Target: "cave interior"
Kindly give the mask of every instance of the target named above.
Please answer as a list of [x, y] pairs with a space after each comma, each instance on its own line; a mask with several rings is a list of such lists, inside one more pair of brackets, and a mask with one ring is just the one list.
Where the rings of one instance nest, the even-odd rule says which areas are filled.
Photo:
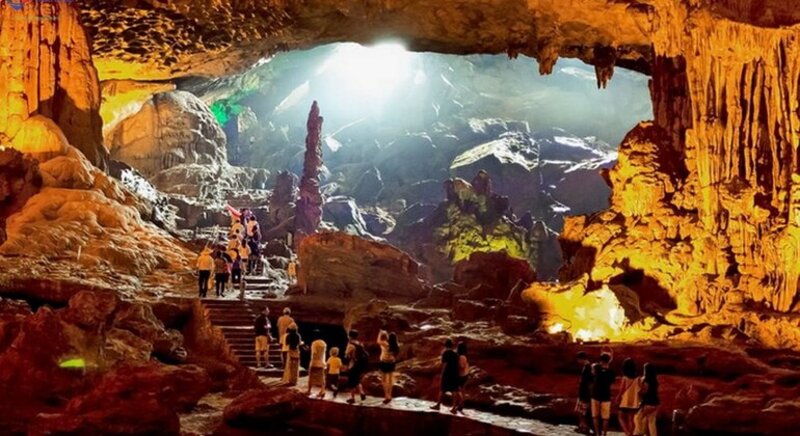
[[[436, 434], [585, 434], [577, 408], [584, 352], [591, 363], [612, 354], [611, 434], [797, 434], [800, 413], [800, 8], [786, 0], [486, 0], [378, 0], [204, 0], [0, 1], [0, 433], [5, 434]], [[315, 372], [308, 345], [319, 339], [344, 353], [353, 330], [368, 353], [361, 382], [367, 397], [348, 405], [348, 393], [319, 399], [305, 391]], [[441, 364], [445, 340], [465, 345], [469, 368], [461, 387], [464, 412], [430, 411], [445, 384]], [[636, 413], [619, 408], [626, 359], [632, 359], [637, 392], [656, 374], [659, 399], [636, 395]], [[298, 325], [300, 365], [284, 367], [281, 342], [288, 316]], [[396, 359], [392, 402], [383, 404], [382, 355]], [[254, 326], [267, 308], [271, 343], [262, 359]], [[376, 339], [381, 331], [395, 333], [401, 347], [388, 355]], [[231, 268], [240, 264], [245, 276], [232, 279]], [[639, 426], [652, 415], [653, 428]]]

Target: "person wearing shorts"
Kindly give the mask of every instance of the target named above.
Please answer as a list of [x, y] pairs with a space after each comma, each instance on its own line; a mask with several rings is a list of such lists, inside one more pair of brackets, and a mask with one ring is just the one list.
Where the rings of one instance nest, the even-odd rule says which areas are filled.
[[262, 354], [263, 356], [264, 366], [269, 366], [269, 348], [271, 324], [268, 318], [269, 309], [265, 306], [262, 312], [256, 319], [254, 327], [255, 337], [255, 343], [256, 361], [257, 367], [261, 367]]
[[454, 342], [450, 339], [446, 339], [444, 345], [445, 349], [442, 354], [441, 361], [442, 365], [440, 391], [437, 403], [430, 407], [433, 410], [439, 410], [444, 396], [449, 393], [454, 394], [460, 389], [459, 370], [459, 357], [454, 347]]
[[333, 392], [333, 397], [336, 398], [339, 388], [340, 373], [343, 366], [343, 362], [339, 356], [340, 351], [338, 347], [333, 347], [330, 351], [330, 356], [326, 363], [327, 374], [326, 375], [326, 384]]
[[599, 436], [606, 436], [611, 412], [611, 388], [615, 380], [615, 376], [613, 372], [609, 367], [611, 360], [611, 353], [601, 353], [600, 362], [593, 365], [593, 381], [592, 388], [591, 407], [595, 430], [595, 434]]

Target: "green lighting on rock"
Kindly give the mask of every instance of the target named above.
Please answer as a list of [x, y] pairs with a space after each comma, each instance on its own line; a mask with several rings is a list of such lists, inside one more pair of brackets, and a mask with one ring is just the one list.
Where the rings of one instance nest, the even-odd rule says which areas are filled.
[[59, 368], [74, 369], [85, 369], [86, 363], [83, 358], [74, 358], [72, 359], [68, 359], [63, 361], [59, 363]]

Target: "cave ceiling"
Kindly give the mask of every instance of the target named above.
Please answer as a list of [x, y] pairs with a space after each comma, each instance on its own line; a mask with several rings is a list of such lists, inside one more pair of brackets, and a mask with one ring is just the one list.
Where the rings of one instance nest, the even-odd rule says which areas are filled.
[[[612, 62], [619, 66], [649, 73], [652, 65], [654, 36], [672, 20], [680, 19], [683, 14], [707, 16], [764, 27], [790, 26], [800, 22], [800, 10], [786, 0], [580, 0], [562, 1], [540, 0], [445, 0], [433, 2], [424, 0], [323, 0], [291, 1], [215, 0], [139, 1], [113, 0], [104, 2], [82, 2], [82, 18], [93, 36], [95, 59], [101, 79], [166, 80], [190, 76], [219, 77], [243, 71], [261, 59], [280, 51], [343, 41], [366, 43], [387, 38], [401, 39], [413, 50], [455, 54], [496, 53], [521, 54], [537, 58], [542, 65], [541, 72], [548, 72], [558, 57], [575, 57], [594, 65]], [[678, 8], [689, 12], [675, 13]]]
[[[166, 2], [155, 0], [117, 1], [81, 2], [82, 18], [92, 36], [95, 60], [101, 79], [165, 80], [189, 76], [217, 77], [244, 71], [260, 59], [282, 50], [307, 48], [326, 43], [349, 41], [366, 43], [386, 38], [401, 38], [411, 50], [459, 54], [492, 53], [524, 54], [539, 59], [547, 71], [558, 56], [579, 58], [595, 64], [596, 50], [608, 58], [608, 47], [613, 47], [617, 65], [645, 72], [649, 71], [652, 54], [650, 33], [659, 20], [659, 10], [649, 1], [576, 0], [567, 2], [543, 0], [447, 0], [434, 2], [422, 0], [311, 0], [307, 1], [181, 0]], [[736, 1], [714, 8], [721, 15], [740, 17], [744, 14]], [[782, 23], [795, 21], [798, 13], [782, 9], [774, 18]]]

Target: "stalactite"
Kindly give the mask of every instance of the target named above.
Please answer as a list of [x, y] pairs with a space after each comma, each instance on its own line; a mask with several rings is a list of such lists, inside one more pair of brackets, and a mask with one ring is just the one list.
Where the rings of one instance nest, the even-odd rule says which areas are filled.
[[[669, 292], [681, 311], [697, 314], [714, 313], [734, 300], [780, 312], [800, 311], [800, 217], [800, 181], [798, 147], [800, 143], [800, 36], [797, 28], [763, 28], [715, 17], [705, 10], [689, 10], [671, 0], [655, 0], [657, 14], [653, 15], [654, 58], [651, 85], [655, 124], [640, 126], [628, 135], [620, 150], [619, 162], [609, 175], [613, 190], [611, 211], [590, 220], [569, 219], [565, 227], [563, 248], [568, 261], [562, 279], [574, 279], [587, 272], [598, 282], [627, 274], [630, 270], [641, 270]], [[605, 61], [597, 67], [598, 84], [602, 84]], [[608, 59], [608, 54], [595, 50], [595, 59]], [[681, 235], [679, 241], [666, 238], [667, 234]]]
[[555, 37], [550, 37], [541, 39], [538, 44], [537, 54], [536, 58], [538, 63], [540, 75], [547, 75], [552, 74], [553, 69], [559, 57], [559, 52], [561, 48], [559, 40]]
[[598, 89], [605, 89], [608, 83], [612, 78], [616, 61], [616, 51], [613, 47], [601, 46], [594, 47], [594, 56], [592, 62], [594, 64], [597, 80], [597, 85]]

